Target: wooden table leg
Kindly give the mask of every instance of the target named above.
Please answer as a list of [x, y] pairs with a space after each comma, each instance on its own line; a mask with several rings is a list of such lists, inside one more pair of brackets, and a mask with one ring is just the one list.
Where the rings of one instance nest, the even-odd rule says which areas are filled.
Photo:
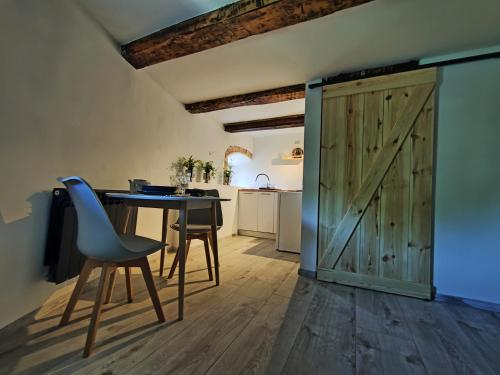
[[183, 321], [184, 295], [185, 271], [185, 266], [186, 258], [185, 254], [187, 234], [187, 220], [188, 214], [187, 205], [185, 202], [179, 209], [179, 239], [178, 258], [179, 270], [178, 293], [178, 319]]
[[[164, 243], [166, 243], [167, 234], [168, 226], [168, 209], [163, 209], [162, 231], [161, 240]], [[160, 261], [160, 265], [159, 276], [163, 276], [166, 247], [164, 247], [161, 251]]]
[[216, 285], [220, 285], [219, 274], [219, 265], [218, 252], [217, 229], [217, 223], [216, 202], [212, 202], [211, 211], [211, 230], [212, 248], [214, 256], [214, 263], [215, 273]]

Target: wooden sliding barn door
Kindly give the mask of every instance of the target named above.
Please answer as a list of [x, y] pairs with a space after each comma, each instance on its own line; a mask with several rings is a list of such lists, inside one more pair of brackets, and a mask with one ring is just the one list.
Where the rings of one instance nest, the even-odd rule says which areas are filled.
[[323, 93], [319, 220], [318, 279], [428, 299], [432, 296], [432, 209], [434, 116], [436, 69], [415, 71], [326, 86]]

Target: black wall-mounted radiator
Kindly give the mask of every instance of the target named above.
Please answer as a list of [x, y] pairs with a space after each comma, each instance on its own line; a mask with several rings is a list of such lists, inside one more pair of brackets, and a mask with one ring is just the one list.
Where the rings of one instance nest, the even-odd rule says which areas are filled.
[[[78, 250], [76, 246], [77, 232], [77, 219], [76, 212], [66, 188], [54, 188], [52, 194], [52, 199], [45, 253], [44, 265], [49, 267], [48, 278], [49, 282], [59, 283], [72, 278], [79, 274], [84, 262], [85, 258]], [[95, 190], [96, 193], [109, 216], [114, 227], [119, 234], [130, 233], [135, 233], [137, 218], [137, 208], [128, 208], [121, 199], [107, 197], [105, 193], [110, 192], [129, 192], [127, 191]]]

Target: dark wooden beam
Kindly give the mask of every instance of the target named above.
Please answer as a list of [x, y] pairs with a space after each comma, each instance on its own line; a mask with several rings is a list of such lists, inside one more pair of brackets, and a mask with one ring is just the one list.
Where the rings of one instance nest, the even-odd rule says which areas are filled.
[[296, 127], [304, 127], [304, 115], [292, 115], [290, 116], [278, 117], [274, 118], [259, 120], [232, 123], [228, 123], [224, 124], [224, 130], [231, 133], [251, 131], [255, 131], [276, 129], [280, 129]]
[[122, 46], [122, 55], [137, 69], [202, 51], [249, 37], [332, 14], [338, 11], [356, 6], [374, 0], [242, 0], [161, 30]]
[[243, 106], [268, 104], [291, 100], [300, 99], [305, 98], [305, 83], [296, 85], [250, 93], [214, 99], [187, 104], [185, 104], [186, 110], [192, 113], [204, 113], [219, 110]]

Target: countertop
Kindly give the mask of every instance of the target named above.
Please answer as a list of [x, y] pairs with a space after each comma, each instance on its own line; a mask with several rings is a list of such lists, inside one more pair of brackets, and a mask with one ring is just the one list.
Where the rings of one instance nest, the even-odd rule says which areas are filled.
[[296, 190], [278, 189], [259, 189], [245, 188], [241, 188], [243, 189], [239, 189], [239, 191], [250, 192], [302, 192], [302, 190]]

